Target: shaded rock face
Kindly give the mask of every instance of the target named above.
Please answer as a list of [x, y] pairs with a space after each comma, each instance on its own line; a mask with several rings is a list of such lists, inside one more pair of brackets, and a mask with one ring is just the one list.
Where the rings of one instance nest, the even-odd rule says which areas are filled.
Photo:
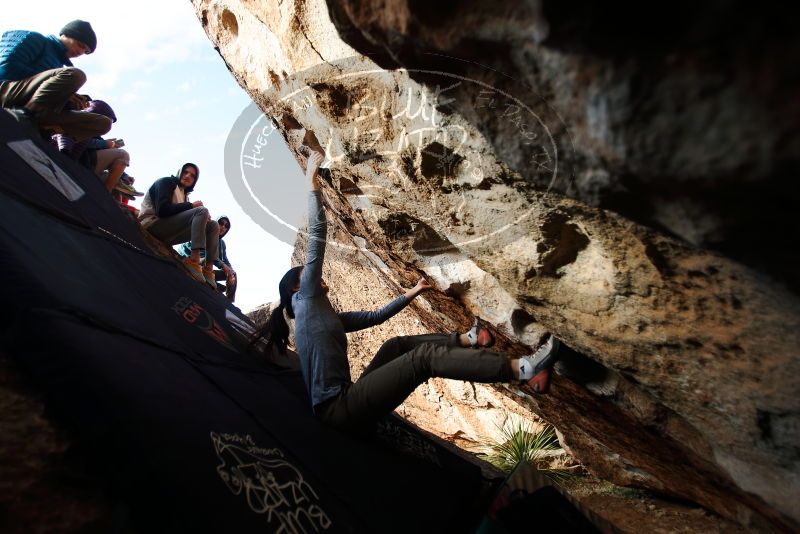
[[[633, 2], [618, 2], [612, 7], [584, 1], [479, 2], [426, 3], [409, 0], [370, 2], [328, 1], [334, 23], [345, 41], [388, 68], [406, 67], [413, 78], [425, 82], [429, 71], [439, 69], [482, 81], [518, 97], [541, 117], [558, 138], [562, 179], [551, 185], [537, 163], [540, 143], [530, 143], [513, 127], [514, 109], [500, 105], [493, 114], [481, 109], [481, 88], [466, 84], [448, 91], [447, 108], [464, 116], [483, 133], [501, 159], [533, 186], [546, 186], [585, 203], [610, 210], [704, 248], [714, 249], [772, 275], [798, 292], [800, 284], [796, 269], [797, 247], [788, 247], [782, 235], [800, 231], [794, 212], [800, 198], [795, 179], [800, 169], [800, 107], [797, 57], [800, 45], [791, 22], [800, 14], [798, 7], [770, 6], [755, 12], [742, 2], [711, 3], [679, 2], [658, 9]], [[569, 130], [559, 138], [557, 129]]]
[[[732, 37], [710, 31], [719, 12], [681, 6], [643, 36], [612, 17], [595, 18], [591, 7], [575, 2], [571, 10], [548, 3], [363, 2], [194, 0], [198, 16], [237, 80], [276, 124], [293, 150], [302, 143], [327, 149], [332, 171], [325, 187], [329, 218], [337, 223], [328, 245], [343, 252], [327, 266], [333, 304], [345, 308], [377, 306], [424, 273], [440, 288], [377, 332], [350, 337], [353, 362], [366, 362], [385, 335], [465, 327], [476, 313], [497, 326], [501, 349], [519, 355], [537, 344], [544, 331], [552, 331], [568, 345], [549, 397], [528, 398], [512, 386], [496, 388], [494, 395], [555, 423], [572, 453], [592, 471], [607, 479], [693, 500], [753, 528], [797, 528], [800, 392], [800, 311], [791, 259], [796, 252], [769, 246], [777, 226], [792, 234], [797, 224], [786, 209], [796, 194], [787, 184], [797, 164], [797, 98], [785, 88], [796, 78], [789, 61], [796, 46], [779, 27], [765, 36], [746, 25]], [[437, 407], [450, 402], [442, 386], [413, 412], [413, 398], [399, 410], [426, 429], [453, 437], [460, 422], [451, 410], [437, 419]], [[752, 210], [752, 198], [763, 199], [770, 216]], [[763, 23], [782, 19], [766, 10], [755, 16]], [[727, 10], [734, 31], [742, 16]], [[464, 388], [461, 401], [480, 405]]]

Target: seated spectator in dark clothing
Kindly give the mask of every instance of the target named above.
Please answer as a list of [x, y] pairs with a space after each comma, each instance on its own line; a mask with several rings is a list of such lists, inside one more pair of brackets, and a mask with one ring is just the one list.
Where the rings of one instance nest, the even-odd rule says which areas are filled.
[[[98, 136], [77, 143], [71, 136], [60, 134], [53, 137], [58, 148], [63, 153], [77, 160], [92, 171], [99, 177], [103, 178], [106, 189], [111, 192], [115, 189], [126, 168], [130, 163], [130, 158], [128, 152], [118, 146], [118, 140], [114, 138], [110, 139], [104, 139]], [[105, 102], [101, 100], [91, 100], [87, 108], [79, 113], [89, 112], [103, 115], [115, 123], [117, 119], [112, 108]]]
[[220, 269], [216, 274], [217, 280], [225, 280], [226, 286], [226, 295], [232, 303], [235, 299], [235, 294], [237, 286], [237, 274], [228, 259], [226, 249], [226, 245], [223, 239], [231, 229], [230, 219], [226, 216], [222, 216], [217, 219], [220, 235], [219, 245], [220, 244], [219, 254], [220, 258], [215, 265]]
[[[226, 245], [223, 238], [230, 230], [230, 221], [228, 217], [223, 215], [218, 218], [217, 221], [219, 228], [219, 259], [213, 264], [219, 269], [214, 271], [215, 281], [225, 281], [225, 287], [221, 283], [216, 285], [221, 292], [224, 288], [227, 297], [234, 303], [237, 284], [237, 274], [233, 269], [226, 253]], [[179, 246], [178, 251], [182, 256], [189, 257], [192, 251], [192, 247], [190, 242], [186, 242]]]
[[59, 36], [45, 36], [36, 32], [21, 30], [6, 31], [0, 38], [0, 106], [4, 108], [17, 108], [20, 116], [32, 121], [39, 129], [53, 133], [65, 133], [79, 141], [109, 132], [111, 121], [106, 117], [93, 113], [78, 114], [72, 111], [87, 108], [88, 98], [75, 94], [86, 81], [86, 74], [74, 67], [70, 59], [94, 52], [97, 42], [96, 35], [88, 22], [76, 19], [63, 27]]
[[[184, 264], [195, 279], [217, 289], [212, 267], [218, 258], [219, 231], [217, 222], [210, 219], [209, 211], [201, 201], [189, 202], [188, 197], [199, 179], [199, 169], [194, 163], [184, 163], [177, 176], [164, 177], [156, 181], [148, 190], [142, 202], [139, 220], [142, 226], [158, 239], [168, 245], [177, 245], [191, 238], [191, 254], [185, 259]], [[201, 265], [201, 254], [206, 256], [205, 265]]]

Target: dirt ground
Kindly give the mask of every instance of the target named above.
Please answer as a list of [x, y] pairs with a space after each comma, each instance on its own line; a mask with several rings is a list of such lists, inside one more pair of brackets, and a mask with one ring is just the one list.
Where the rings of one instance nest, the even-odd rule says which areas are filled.
[[738, 534], [753, 531], [728, 520], [722, 518], [696, 505], [668, 500], [643, 491], [620, 487], [587, 475], [573, 477], [562, 483], [563, 488], [586, 508], [613, 526], [615, 532], [636, 534], [643, 533], [661, 534], [672, 533], [713, 533]]

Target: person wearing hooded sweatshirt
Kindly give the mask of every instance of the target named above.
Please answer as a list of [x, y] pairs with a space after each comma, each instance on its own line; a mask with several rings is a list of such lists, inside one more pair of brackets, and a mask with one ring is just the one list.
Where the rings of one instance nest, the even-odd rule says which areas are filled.
[[[102, 177], [105, 171], [109, 172], [104, 183], [106, 188], [110, 193], [114, 190], [125, 170], [130, 165], [130, 158], [127, 151], [117, 146], [117, 139], [104, 139], [98, 136], [77, 143], [70, 136], [58, 134], [53, 138], [59, 150], [63, 153], [76, 160], [94, 172], [98, 177]], [[88, 106], [83, 112], [96, 113], [108, 117], [114, 124], [117, 119], [113, 109], [105, 102], [101, 100], [91, 100]]]
[[235, 298], [235, 294], [237, 286], [237, 275], [230, 262], [227, 256], [227, 252], [226, 245], [223, 239], [228, 233], [231, 227], [230, 219], [225, 215], [218, 217], [217, 221], [219, 228], [219, 258], [215, 265], [220, 269], [214, 272], [218, 281], [225, 281], [226, 285], [226, 295], [232, 303]]
[[[231, 302], [234, 302], [237, 283], [237, 275], [230, 262], [227, 256], [227, 250], [224, 238], [229, 231], [231, 226], [229, 216], [223, 215], [217, 218], [219, 230], [219, 245], [218, 254], [219, 258], [213, 265], [218, 268], [214, 271], [215, 279], [218, 283], [224, 281], [226, 285], [218, 284], [217, 288], [221, 291], [225, 290], [225, 294]], [[178, 247], [178, 253], [185, 257], [189, 257], [192, 252], [192, 246], [191, 242], [185, 242]]]
[[97, 44], [97, 38], [90, 24], [81, 20], [74, 20], [65, 25], [58, 36], [45, 36], [36, 32], [21, 30], [7, 31], [0, 36], [0, 107], [17, 109], [16, 116], [36, 124], [40, 129], [58, 133], [66, 133], [79, 141], [109, 132], [112, 123], [107, 117], [94, 113], [77, 114], [69, 109], [86, 109], [89, 99], [75, 93], [87, 81], [84, 72], [74, 67], [70, 59], [94, 52]]
[[[210, 219], [210, 214], [201, 201], [190, 202], [188, 196], [194, 188], [199, 178], [199, 168], [193, 163], [184, 163], [177, 176], [171, 176], [158, 179], [148, 190], [142, 202], [139, 221], [153, 236], [168, 245], [176, 245], [190, 239], [192, 248], [190, 256], [185, 259], [184, 263], [194, 278], [201, 282], [205, 282], [216, 289], [216, 284], [213, 272], [213, 263], [218, 260], [219, 231], [217, 222]], [[201, 266], [200, 258], [204, 250], [206, 258], [205, 266]]]

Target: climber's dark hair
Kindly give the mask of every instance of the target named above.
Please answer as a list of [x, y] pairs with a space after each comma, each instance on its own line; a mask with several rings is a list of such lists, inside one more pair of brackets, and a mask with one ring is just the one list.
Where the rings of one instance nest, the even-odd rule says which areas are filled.
[[261, 339], [267, 340], [266, 352], [270, 353], [272, 348], [276, 347], [281, 354], [285, 354], [288, 343], [290, 331], [283, 314], [284, 309], [290, 318], [294, 319], [294, 314], [292, 306], [292, 296], [299, 282], [303, 266], [296, 266], [287, 271], [279, 283], [280, 303], [271, 313], [267, 322], [261, 329], [257, 331], [251, 343], [251, 349]]

